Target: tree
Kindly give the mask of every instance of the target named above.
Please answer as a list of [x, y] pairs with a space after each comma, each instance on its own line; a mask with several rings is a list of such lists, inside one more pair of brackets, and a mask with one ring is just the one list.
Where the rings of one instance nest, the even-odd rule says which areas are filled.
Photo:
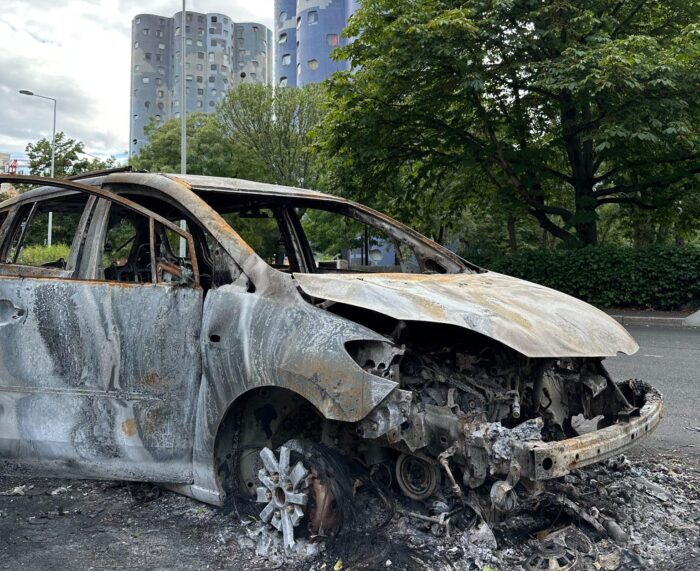
[[238, 142], [253, 153], [256, 158], [265, 167], [265, 181], [285, 185], [313, 187], [318, 185], [320, 169], [312, 147], [314, 140], [314, 130], [321, 122], [323, 115], [322, 106], [323, 100], [321, 87], [313, 85], [301, 89], [289, 88], [273, 88], [269, 86], [254, 84], [241, 84], [228, 92], [226, 98], [217, 110], [217, 116], [230, 140]]
[[[202, 113], [191, 113], [187, 118], [188, 161], [187, 166], [188, 173], [194, 174], [243, 178], [258, 180], [263, 174], [264, 168], [248, 149], [235, 140], [228, 138], [221, 124], [217, 121], [216, 116]], [[150, 142], [130, 161], [135, 168], [156, 172], [180, 173], [181, 133], [180, 119], [172, 119], [159, 126], [153, 120], [145, 130]]]
[[366, 184], [395, 179], [396, 173], [419, 169], [424, 177], [459, 176], [478, 169], [491, 190], [516, 199], [546, 232], [574, 246], [598, 242], [598, 210], [612, 203], [650, 210], [687, 198], [688, 192], [697, 192], [700, 164], [700, 2], [683, 0], [582, 0], [574, 3], [561, 0], [420, 0], [398, 3], [388, 0], [366, 0], [351, 21], [345, 35], [358, 38], [336, 54], [350, 60], [353, 70], [335, 75], [329, 83], [330, 112], [324, 126], [324, 152]]
[[[100, 170], [113, 167], [116, 162], [116, 158], [110, 157], [105, 161], [95, 158], [88, 158], [84, 152], [84, 143], [67, 137], [64, 132], [57, 132], [55, 140], [55, 178], [62, 178], [95, 170]], [[51, 170], [51, 158], [52, 154], [51, 143], [48, 139], [43, 138], [35, 143], [29, 143], [25, 149], [29, 160], [30, 174], [35, 175], [49, 175]]]

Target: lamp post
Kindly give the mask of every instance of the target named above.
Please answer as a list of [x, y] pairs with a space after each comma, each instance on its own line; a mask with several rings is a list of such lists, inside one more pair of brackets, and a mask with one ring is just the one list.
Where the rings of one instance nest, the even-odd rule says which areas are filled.
[[[181, 105], [181, 174], [187, 174], [187, 142], [186, 137], [187, 129], [186, 125], [187, 113], [186, 86], [186, 31], [187, 27], [186, 8], [186, 0], [182, 0], [181, 29]], [[179, 254], [182, 259], [186, 256], [186, 242], [181, 235], [179, 243]], [[186, 226], [185, 220], [180, 220], [180, 227], [184, 230]]]
[[[53, 124], [51, 150], [51, 166], [50, 175], [53, 179], [55, 175], [55, 157], [56, 135], [56, 118], [57, 100], [51, 97], [40, 95], [28, 90], [20, 90], [19, 93], [24, 95], [36, 97], [52, 101], [53, 103]], [[49, 212], [48, 217], [48, 222], [47, 245], [52, 246], [52, 212]]]

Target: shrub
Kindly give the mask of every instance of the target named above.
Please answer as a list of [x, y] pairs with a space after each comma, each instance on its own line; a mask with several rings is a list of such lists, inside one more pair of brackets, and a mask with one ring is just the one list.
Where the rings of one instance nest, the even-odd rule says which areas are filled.
[[648, 308], [659, 310], [672, 310], [690, 306], [700, 306], [700, 248], [686, 247], [651, 246], [637, 249], [616, 247], [593, 247], [576, 250], [536, 251], [519, 253], [501, 258], [490, 265], [490, 269], [537, 283], [562, 291], [599, 307]]

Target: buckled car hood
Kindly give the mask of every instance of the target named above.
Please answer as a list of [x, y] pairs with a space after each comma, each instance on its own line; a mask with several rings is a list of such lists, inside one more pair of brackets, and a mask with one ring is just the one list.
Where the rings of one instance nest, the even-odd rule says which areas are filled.
[[293, 274], [302, 292], [310, 296], [372, 310], [400, 320], [452, 324], [484, 335], [500, 342], [529, 357], [596, 357], [615, 356], [620, 352], [630, 355], [638, 350], [638, 345], [625, 329], [608, 315], [586, 303], [560, 292], [529, 282], [492, 272], [475, 274], [426, 275], [406, 274]]

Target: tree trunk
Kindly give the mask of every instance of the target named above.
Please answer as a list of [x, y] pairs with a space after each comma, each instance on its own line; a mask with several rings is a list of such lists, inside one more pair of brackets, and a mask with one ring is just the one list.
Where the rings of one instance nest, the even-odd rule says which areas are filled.
[[515, 217], [511, 215], [512, 216], [508, 216], [507, 223], [509, 249], [512, 254], [513, 253], [517, 252], [516, 222]]

